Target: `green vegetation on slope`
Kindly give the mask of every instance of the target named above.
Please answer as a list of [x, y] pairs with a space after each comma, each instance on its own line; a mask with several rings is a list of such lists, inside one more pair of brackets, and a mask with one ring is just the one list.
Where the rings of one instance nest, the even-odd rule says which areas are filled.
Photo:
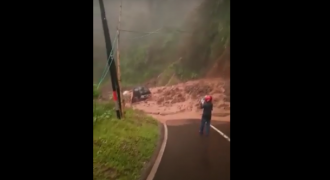
[[[132, 83], [136, 82], [140, 83], [152, 78], [158, 77], [157, 81], [158, 85], [164, 85], [171, 82], [174, 75], [177, 79], [184, 80], [197, 78], [207, 74], [216, 63], [217, 65], [215, 72], [222, 76], [229, 74], [230, 62], [229, 52], [230, 40], [230, 0], [205, 0], [189, 17], [182, 26], [181, 29], [189, 33], [180, 33], [174, 29], [168, 30], [164, 35], [160, 35], [147, 46], [133, 47], [130, 49], [130, 53], [126, 54], [125, 60], [127, 66], [122, 66], [123, 80]], [[144, 74], [140, 77], [136, 76], [141, 73]], [[161, 74], [161, 79], [157, 76]]]
[[[204, 76], [211, 71], [216, 72], [218, 76], [222, 76], [229, 75], [230, 63], [230, 0], [205, 0], [195, 10], [189, 13], [184, 23], [176, 27], [166, 27], [166, 23], [157, 35], [157, 33], [138, 39], [132, 40], [129, 45], [121, 49], [121, 76], [123, 86], [130, 86], [140, 84], [152, 79], [156, 79], [157, 85], [162, 85], [174, 83], [178, 81], [197, 78]], [[163, 8], [164, 17], [171, 9], [164, 5]]]
[[93, 84], [93, 99], [98, 98], [100, 95], [100, 91], [98, 89], [96, 84]]
[[116, 119], [116, 115], [112, 103], [103, 104], [94, 102], [93, 117], [93, 180], [135, 180], [140, 178], [141, 172], [146, 162], [149, 161], [156, 147], [159, 134], [158, 124], [157, 121], [139, 111], [134, 111], [129, 108], [126, 112], [125, 118], [121, 120]]
[[178, 39], [179, 33], [169, 32], [162, 30], [163, 34], [150, 35], [152, 39], [150, 41], [146, 40], [141, 40], [139, 45], [132, 46], [126, 50], [123, 50], [123, 53], [121, 55], [121, 69], [122, 81], [123, 85], [128, 85], [128, 86], [140, 84], [145, 82], [145, 81], [158, 76], [162, 72], [171, 64], [177, 59], [174, 53], [177, 46]]
[[[185, 30], [186, 28], [193, 33], [181, 38], [181, 44], [178, 52], [178, 56], [182, 57], [178, 70], [185, 72], [185, 73], [190, 72], [194, 73], [198, 76], [202, 76], [208, 73], [217, 62], [219, 67], [228, 66], [230, 61], [229, 56], [222, 56], [230, 45], [230, 0], [205, 0], [190, 17], [183, 26]], [[223, 75], [225, 69], [221, 68], [218, 68], [219, 75]]]

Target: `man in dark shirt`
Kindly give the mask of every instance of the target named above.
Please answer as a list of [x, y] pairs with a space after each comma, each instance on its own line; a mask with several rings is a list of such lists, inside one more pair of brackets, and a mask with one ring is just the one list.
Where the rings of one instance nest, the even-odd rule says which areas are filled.
[[200, 130], [200, 134], [203, 134], [204, 130], [204, 125], [205, 127], [205, 135], [208, 135], [210, 130], [210, 123], [212, 114], [213, 106], [212, 100], [212, 96], [208, 95], [206, 95], [203, 100], [205, 101], [203, 102], [201, 102], [201, 107], [203, 110], [203, 112], [201, 120]]

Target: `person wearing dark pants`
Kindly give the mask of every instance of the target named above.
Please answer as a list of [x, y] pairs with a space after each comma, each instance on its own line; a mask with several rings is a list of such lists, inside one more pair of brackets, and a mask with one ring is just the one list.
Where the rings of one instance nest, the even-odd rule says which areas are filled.
[[208, 135], [210, 130], [210, 123], [211, 119], [210, 118], [202, 117], [200, 128], [200, 134], [203, 134], [204, 132], [204, 127], [205, 129], [205, 135]]
[[208, 95], [206, 95], [202, 101], [201, 104], [201, 108], [203, 109], [203, 113], [202, 115], [200, 128], [199, 133], [202, 135], [204, 132], [204, 127], [205, 129], [205, 135], [208, 136], [210, 131], [211, 119], [213, 107], [212, 98], [212, 96]]

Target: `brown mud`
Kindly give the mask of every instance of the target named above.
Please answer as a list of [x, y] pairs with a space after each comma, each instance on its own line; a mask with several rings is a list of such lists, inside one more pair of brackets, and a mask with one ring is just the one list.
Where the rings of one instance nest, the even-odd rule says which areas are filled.
[[[201, 116], [201, 110], [199, 107], [199, 101], [204, 95], [208, 94], [213, 96], [213, 100], [214, 108], [213, 113], [212, 120], [219, 121], [230, 121], [230, 81], [225, 81], [219, 78], [212, 79], [206, 79], [194, 80], [170, 86], [166, 86], [150, 88], [152, 95], [150, 99], [133, 104], [132, 107], [143, 111], [162, 122], [168, 121], [166, 123], [177, 124], [173, 121], [177, 120], [188, 119], [199, 119]], [[128, 106], [132, 106], [129, 103]]]

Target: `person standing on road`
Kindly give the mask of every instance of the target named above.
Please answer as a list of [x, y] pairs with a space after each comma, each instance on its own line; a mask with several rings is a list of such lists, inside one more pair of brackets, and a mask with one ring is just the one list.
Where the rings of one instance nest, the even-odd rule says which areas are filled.
[[202, 135], [204, 131], [204, 126], [205, 128], [205, 135], [209, 136], [211, 118], [212, 114], [213, 106], [212, 100], [212, 96], [208, 95], [206, 95], [201, 101], [201, 109], [203, 109], [203, 113], [202, 115], [200, 128], [199, 133]]

